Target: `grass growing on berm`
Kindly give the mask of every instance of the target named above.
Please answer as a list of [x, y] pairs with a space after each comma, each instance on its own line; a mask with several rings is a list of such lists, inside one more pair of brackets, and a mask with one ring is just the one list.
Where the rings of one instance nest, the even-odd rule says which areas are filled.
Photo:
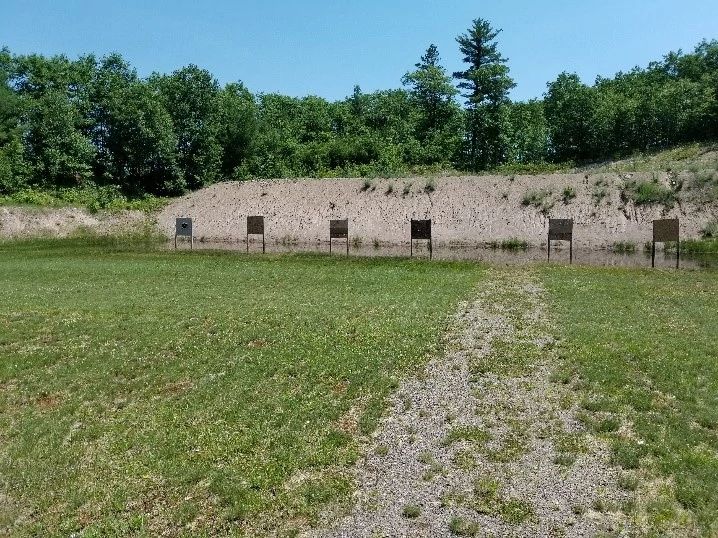
[[400, 378], [419, 366], [435, 349], [451, 312], [482, 278], [482, 267], [468, 263], [432, 263], [392, 259], [375, 260], [317, 256], [248, 256], [225, 253], [160, 251], [145, 244], [127, 245], [125, 240], [81, 239], [0, 243], [0, 529], [19, 535], [66, 535], [83, 529], [85, 536], [242, 533], [260, 535], [273, 528], [287, 533], [313, 520], [328, 503], [345, 500], [352, 487], [347, 471], [358, 455], [357, 437], [372, 430], [383, 409], [383, 399]]
[[637, 488], [633, 509], [638, 522], [651, 535], [718, 535], [718, 274], [714, 271], [698, 272], [646, 271], [614, 269], [565, 268], [551, 267], [543, 270], [556, 320], [563, 326], [563, 363], [556, 377], [573, 385], [582, 398], [580, 419], [610, 443], [613, 462], [623, 468], [626, 488]]

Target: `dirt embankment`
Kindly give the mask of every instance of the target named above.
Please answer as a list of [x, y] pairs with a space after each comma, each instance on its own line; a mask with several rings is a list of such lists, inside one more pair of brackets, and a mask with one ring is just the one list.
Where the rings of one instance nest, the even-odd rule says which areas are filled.
[[147, 218], [146, 214], [140, 211], [106, 212], [91, 214], [85, 210], [76, 208], [0, 207], [0, 239], [6, 239], [40, 237], [65, 237], [79, 231], [86, 230], [100, 234], [118, 234], [136, 231], [144, 226]]
[[[639, 206], [621, 199], [621, 187], [627, 179], [651, 180], [654, 173], [617, 174], [613, 173], [591, 174], [583, 173], [539, 176], [499, 176], [391, 179], [373, 180], [369, 186], [363, 179], [283, 180], [221, 183], [177, 199], [159, 214], [158, 223], [162, 232], [173, 237], [175, 217], [193, 217], [194, 235], [199, 240], [232, 242], [245, 240], [247, 215], [264, 215], [267, 239], [271, 242], [315, 243], [328, 241], [329, 219], [349, 219], [350, 239], [387, 244], [405, 244], [409, 242], [409, 219], [432, 219], [434, 242], [439, 245], [463, 244], [472, 245], [517, 238], [535, 245], [545, 245], [549, 218], [573, 218], [575, 222], [574, 236], [577, 247], [604, 248], [620, 241], [631, 242], [640, 245], [651, 239], [653, 218], [681, 218], [681, 233], [684, 238], [697, 237], [706, 223], [718, 217], [718, 204], [698, 206], [682, 202], [669, 209], [659, 205]], [[532, 191], [538, 192], [539, 203], [525, 206], [524, 198]], [[564, 197], [564, 189], [571, 187], [576, 195]], [[664, 173], [658, 180], [667, 185], [670, 178]]]

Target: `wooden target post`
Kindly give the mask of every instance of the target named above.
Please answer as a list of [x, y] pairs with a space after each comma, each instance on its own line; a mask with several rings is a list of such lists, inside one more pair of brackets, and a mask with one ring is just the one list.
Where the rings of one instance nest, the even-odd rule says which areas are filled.
[[417, 220], [411, 219], [410, 224], [411, 228], [410, 237], [410, 257], [413, 257], [413, 246], [414, 240], [428, 240], [429, 255], [431, 260], [433, 256], [432, 239], [432, 223], [431, 219], [423, 220]]
[[653, 236], [651, 254], [652, 264], [652, 268], [655, 268], [655, 261], [656, 243], [659, 242], [665, 243], [675, 241], [677, 246], [676, 268], [679, 269], [680, 257], [680, 228], [679, 219], [659, 219], [653, 221]]
[[265, 233], [264, 216], [247, 216], [247, 223], [246, 246], [247, 254], [249, 251], [249, 235], [262, 235], [262, 249], [263, 255], [265, 252]]
[[551, 241], [570, 241], [570, 264], [572, 264], [573, 256], [573, 219], [549, 219], [548, 244], [548, 262], [551, 258]]
[[346, 238], [346, 251], [347, 257], [349, 254], [349, 242], [348, 219], [342, 220], [330, 220], [330, 255], [332, 252], [332, 240], [337, 239]]

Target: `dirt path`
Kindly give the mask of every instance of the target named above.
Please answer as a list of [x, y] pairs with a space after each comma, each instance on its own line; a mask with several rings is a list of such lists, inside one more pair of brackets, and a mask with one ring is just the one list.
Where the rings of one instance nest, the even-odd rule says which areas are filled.
[[620, 473], [609, 464], [606, 448], [584, 430], [576, 420], [577, 401], [554, 371], [558, 352], [540, 284], [530, 269], [505, 271], [491, 268], [475, 302], [462, 304], [454, 319], [444, 355], [431, 361], [421, 377], [404, 382], [393, 397], [390, 411], [354, 473], [358, 487], [352, 511], [306, 536], [506, 536], [591, 536], [603, 532], [619, 534], [627, 523], [619, 507], [626, 497], [617, 485]]

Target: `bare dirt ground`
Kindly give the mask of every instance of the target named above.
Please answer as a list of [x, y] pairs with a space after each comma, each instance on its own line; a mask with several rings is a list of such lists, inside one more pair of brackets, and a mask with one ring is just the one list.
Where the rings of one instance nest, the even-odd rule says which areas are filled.
[[430, 362], [421, 376], [404, 382], [392, 398], [390, 409], [354, 472], [358, 488], [349, 514], [327, 514], [323, 528], [305, 535], [314, 537], [479, 536], [590, 536], [625, 532], [628, 522], [619, 507], [628, 497], [618, 486], [620, 471], [610, 465], [606, 447], [584, 430], [574, 416], [578, 409], [570, 390], [552, 376], [558, 354], [540, 285], [529, 269], [508, 271], [492, 268], [476, 299], [460, 306], [446, 341], [446, 353]]
[[[434, 239], [437, 245], [476, 245], [518, 237], [537, 247], [545, 244], [549, 218], [573, 218], [575, 222], [575, 245], [584, 248], [605, 248], [617, 242], [631, 242], [640, 247], [651, 238], [652, 220], [657, 218], [680, 217], [683, 237], [697, 237], [706, 223], [718, 217], [718, 204], [681, 202], [669, 210], [659, 205], [638, 207], [621, 199], [620, 190], [626, 180], [656, 180], [666, 185], [676, 178], [667, 172], [588, 172], [534, 176], [495, 176], [388, 179], [367, 181], [360, 179], [321, 179], [258, 181], [220, 183], [175, 200], [158, 215], [158, 222], [163, 233], [173, 236], [175, 217], [193, 217], [196, 239], [210, 241], [244, 242], [246, 232], [246, 216], [265, 215], [267, 240], [271, 242], [315, 244], [328, 241], [329, 219], [349, 219], [350, 238], [365, 244], [409, 244], [409, 219], [432, 218]], [[524, 205], [524, 198], [532, 191], [538, 192], [540, 200], [537, 205]], [[564, 190], [570, 187], [575, 195], [564, 198]]]
[[91, 214], [82, 209], [70, 208], [0, 207], [0, 239], [39, 237], [65, 237], [81, 230], [90, 230], [95, 233], [104, 234], [114, 234], [130, 232], [142, 227], [146, 221], [148, 215], [139, 211], [103, 212]]

